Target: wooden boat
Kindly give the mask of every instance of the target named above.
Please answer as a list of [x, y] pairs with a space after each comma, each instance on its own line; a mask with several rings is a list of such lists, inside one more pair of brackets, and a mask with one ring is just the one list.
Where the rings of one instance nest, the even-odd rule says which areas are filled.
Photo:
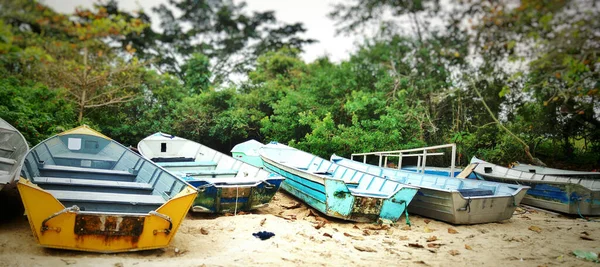
[[256, 167], [219, 152], [201, 144], [182, 138], [162, 133], [156, 133], [139, 142], [138, 149], [143, 156], [149, 159], [198, 188], [198, 194], [191, 211], [197, 212], [220, 213], [234, 213], [252, 210], [268, 205], [284, 179], [282, 176], [269, 173], [261, 168]]
[[402, 183], [416, 186], [420, 188], [418, 193], [408, 207], [409, 212], [454, 224], [473, 224], [495, 222], [509, 219], [529, 188], [525, 186], [447, 177], [436, 175], [423, 174], [371, 165], [337, 156], [332, 154], [331, 161], [346, 167], [390, 179]]
[[22, 164], [29, 149], [29, 147], [25, 139], [19, 131], [0, 117], [0, 191], [5, 187], [14, 187], [16, 181], [21, 169]]
[[552, 168], [526, 164], [517, 163], [512, 166], [512, 169], [518, 170], [526, 172], [535, 173], [545, 175], [561, 176], [570, 177], [591, 178], [600, 179], [600, 172], [591, 172], [579, 171], [565, 170]]
[[406, 208], [417, 192], [418, 188], [414, 186], [404, 185], [391, 180], [347, 168], [318, 157], [309, 153], [280, 144], [272, 143], [262, 147], [259, 152], [265, 166], [269, 170], [283, 175], [286, 179], [282, 186], [285, 190], [326, 215], [347, 220], [362, 222], [368, 222], [375, 221], [379, 218], [395, 221], [399, 219], [404, 212], [407, 217]]
[[523, 198], [522, 203], [528, 205], [564, 213], [596, 216], [600, 215], [600, 180], [598, 179], [569, 177], [539, 174], [521, 171], [500, 166], [474, 158], [470, 162], [475, 165], [473, 171], [477, 178], [492, 181], [517, 184], [530, 186], [526, 196]]
[[161, 248], [168, 246], [195, 198], [196, 190], [187, 183], [118, 143], [86, 126], [81, 126], [52, 137], [33, 147], [27, 155], [22, 170], [23, 178], [19, 179], [18, 187], [33, 234], [40, 245], [47, 247], [108, 253]]

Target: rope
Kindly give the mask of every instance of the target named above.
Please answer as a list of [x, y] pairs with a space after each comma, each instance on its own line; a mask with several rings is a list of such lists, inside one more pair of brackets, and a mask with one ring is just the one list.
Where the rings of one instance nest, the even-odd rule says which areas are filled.
[[600, 221], [596, 220], [592, 220], [583, 216], [580, 211], [580, 208], [581, 198], [578, 198], [574, 200], [577, 201], [578, 205], [577, 203], [577, 211], [579, 216], [583, 219], [589, 222], [600, 222]]
[[409, 226], [411, 226], [410, 220], [409, 219], [409, 215], [408, 213], [406, 201], [403, 201], [404, 205], [405, 215], [406, 224]]
[[236, 199], [235, 203], [234, 216], [238, 215], [237, 214], [238, 201], [239, 193], [239, 187], [236, 187]]
[[470, 213], [470, 204], [472, 200], [473, 199], [469, 198], [467, 200], [467, 204], [465, 208], [467, 209], [468, 213]]

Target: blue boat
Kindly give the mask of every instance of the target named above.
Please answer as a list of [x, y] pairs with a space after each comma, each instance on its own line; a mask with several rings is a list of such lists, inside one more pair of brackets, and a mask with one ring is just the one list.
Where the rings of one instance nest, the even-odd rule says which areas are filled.
[[418, 187], [403, 184], [387, 179], [341, 166], [311, 154], [291, 147], [276, 143], [272, 143], [262, 147], [259, 152], [265, 167], [271, 171], [280, 174], [286, 178], [282, 188], [312, 207], [329, 216], [359, 222], [371, 222], [376, 221], [380, 218], [396, 222], [404, 212], [408, 216], [406, 209], [417, 192]]
[[279, 175], [269, 173], [263, 169], [244, 162], [193, 141], [159, 132], [148, 137], [139, 142], [138, 151], [145, 157], [153, 161], [170, 172], [182, 178], [192, 185], [198, 188], [198, 194], [192, 206], [192, 211], [210, 213], [236, 213], [240, 211], [248, 211], [267, 206], [279, 188], [284, 178]]
[[570, 214], [587, 215], [596, 216], [600, 215], [600, 179], [589, 178], [569, 177], [540, 174], [503, 167], [473, 157], [470, 163], [475, 165], [473, 171], [478, 179], [531, 186], [531, 188], [523, 199], [521, 203], [541, 208]]
[[331, 161], [343, 166], [364, 172], [383, 177], [402, 183], [420, 187], [419, 191], [409, 206], [409, 212], [454, 224], [473, 224], [495, 222], [510, 219], [518, 205], [526, 194], [529, 187], [524, 186], [466, 179], [453, 178], [436, 175], [424, 174], [376, 166], [332, 155]]

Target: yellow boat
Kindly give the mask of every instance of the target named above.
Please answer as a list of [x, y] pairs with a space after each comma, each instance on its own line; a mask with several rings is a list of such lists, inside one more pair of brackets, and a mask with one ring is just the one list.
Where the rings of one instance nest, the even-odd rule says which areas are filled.
[[196, 197], [197, 191], [187, 183], [118, 143], [84, 125], [51, 137], [32, 148], [27, 155], [21, 172], [23, 177], [19, 180], [18, 187], [32, 231], [38, 243], [44, 247], [109, 253], [153, 249], [167, 247]]

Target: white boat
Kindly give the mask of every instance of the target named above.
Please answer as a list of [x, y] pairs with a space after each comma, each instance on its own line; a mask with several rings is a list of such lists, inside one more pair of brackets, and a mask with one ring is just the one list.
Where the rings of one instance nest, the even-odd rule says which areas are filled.
[[14, 187], [19, 176], [26, 155], [29, 149], [29, 147], [24, 137], [17, 129], [1, 118], [0, 119], [0, 191], [5, 187]]
[[271, 173], [261, 168], [252, 165], [190, 140], [159, 132], [145, 138], [138, 145], [138, 150], [145, 158], [149, 159], [198, 188], [198, 194], [191, 210], [195, 212], [220, 213], [234, 213], [252, 210], [268, 205], [284, 179], [282, 176]]

